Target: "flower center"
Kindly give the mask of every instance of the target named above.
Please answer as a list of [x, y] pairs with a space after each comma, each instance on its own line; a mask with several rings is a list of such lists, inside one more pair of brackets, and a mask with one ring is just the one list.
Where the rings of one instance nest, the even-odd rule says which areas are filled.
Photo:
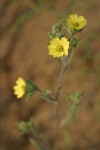
[[62, 49], [64, 49], [62, 45], [59, 45], [58, 50], [60, 52], [64, 50]]
[[79, 25], [79, 24], [80, 23], [76, 22], [72, 24], [76, 27], [80, 26]]

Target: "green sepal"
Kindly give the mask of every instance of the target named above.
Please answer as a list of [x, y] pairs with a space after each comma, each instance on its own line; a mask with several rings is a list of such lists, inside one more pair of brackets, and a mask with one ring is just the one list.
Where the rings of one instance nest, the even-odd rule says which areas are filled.
[[33, 95], [35, 91], [40, 91], [39, 87], [33, 82], [29, 80], [26, 80], [26, 90], [25, 95], [28, 99], [29, 98]]
[[48, 32], [48, 36], [51, 40], [52, 39], [56, 38], [56, 34], [52, 32]]
[[60, 33], [58, 33], [48, 32], [48, 36], [52, 41], [53, 39], [58, 37], [59, 38], [63, 38], [61, 37], [65, 36]]
[[63, 26], [62, 20], [61, 19], [58, 23], [53, 26], [52, 27], [52, 32], [55, 33], [61, 33]]

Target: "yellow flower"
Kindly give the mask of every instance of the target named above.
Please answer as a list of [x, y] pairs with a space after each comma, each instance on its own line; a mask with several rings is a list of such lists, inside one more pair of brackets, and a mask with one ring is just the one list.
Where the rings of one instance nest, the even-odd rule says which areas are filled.
[[20, 76], [16, 82], [16, 85], [13, 87], [14, 91], [14, 93], [17, 97], [18, 98], [24, 97], [22, 96], [25, 94], [26, 84], [25, 80], [22, 78]]
[[87, 21], [83, 16], [79, 16], [78, 18], [77, 14], [73, 14], [69, 15], [69, 18], [67, 20], [67, 26], [70, 31], [74, 29], [76, 30], [80, 30], [84, 28], [87, 23]]
[[60, 38], [62, 39], [56, 38], [54, 38], [54, 39], [50, 41], [50, 45], [48, 47], [49, 51], [49, 55], [53, 56], [54, 58], [57, 57], [62, 57], [68, 55], [69, 43], [69, 41], [64, 37]]

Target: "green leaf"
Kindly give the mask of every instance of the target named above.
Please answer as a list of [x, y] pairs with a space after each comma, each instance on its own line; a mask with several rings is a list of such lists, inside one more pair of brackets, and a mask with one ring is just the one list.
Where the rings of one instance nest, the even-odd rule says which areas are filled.
[[52, 92], [48, 90], [44, 90], [41, 94], [41, 97], [48, 102], [56, 104], [56, 100], [55, 102], [54, 99], [51, 95]]
[[70, 41], [70, 43], [71, 47], [75, 47], [75, 49], [78, 43], [79, 39], [75, 38], [72, 38]]
[[47, 95], [49, 95], [53, 93], [49, 90], [44, 90], [43, 94], [44, 93]]
[[33, 81], [29, 80], [26, 80], [27, 85], [33, 87], [34, 90], [39, 91], [39, 89], [38, 85], [36, 85]]
[[69, 94], [68, 98], [69, 102], [68, 100], [67, 111], [67, 115], [66, 116], [62, 121], [60, 125], [60, 127], [64, 127], [63, 126], [68, 123], [75, 118], [76, 114], [78, 113], [79, 107], [81, 103], [82, 98], [84, 93], [82, 92], [76, 92]]
[[82, 98], [84, 94], [83, 92], [77, 92], [69, 94], [68, 98], [70, 102], [76, 105], [80, 103]]
[[32, 119], [28, 120], [30, 121], [21, 121], [18, 123], [17, 124], [18, 128], [25, 134], [28, 133], [32, 133], [36, 132], [36, 128], [34, 123]]
[[41, 150], [41, 147], [39, 145], [34, 139], [30, 138], [29, 141], [37, 150]]

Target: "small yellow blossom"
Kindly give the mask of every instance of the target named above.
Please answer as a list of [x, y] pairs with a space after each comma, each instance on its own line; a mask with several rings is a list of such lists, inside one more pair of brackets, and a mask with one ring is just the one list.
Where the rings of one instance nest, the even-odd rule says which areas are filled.
[[74, 30], [72, 29], [79, 30], [80, 30], [84, 28], [87, 23], [87, 21], [83, 16], [79, 16], [78, 18], [77, 14], [73, 14], [69, 15], [69, 18], [67, 20], [67, 26], [69, 30]]
[[25, 80], [23, 78], [19, 77], [16, 82], [16, 85], [12, 88], [14, 89], [14, 93], [17, 97], [18, 98], [24, 97], [22, 96], [25, 94], [26, 84]]
[[50, 41], [50, 45], [48, 47], [49, 51], [49, 55], [53, 56], [54, 58], [57, 57], [62, 57], [68, 55], [69, 43], [69, 41], [64, 37], [60, 38], [62, 39], [56, 38], [54, 38], [54, 39]]

